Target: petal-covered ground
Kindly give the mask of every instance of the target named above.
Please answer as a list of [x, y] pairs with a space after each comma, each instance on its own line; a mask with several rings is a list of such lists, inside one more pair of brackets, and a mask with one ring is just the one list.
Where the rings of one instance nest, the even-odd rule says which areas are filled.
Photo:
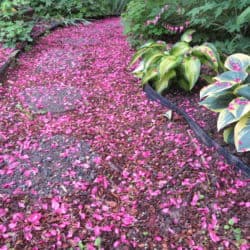
[[173, 121], [168, 121], [164, 115], [167, 110], [156, 103], [147, 100], [137, 80], [133, 78], [127, 66], [133, 53], [122, 33], [122, 27], [118, 18], [112, 18], [94, 22], [87, 26], [82, 25], [58, 29], [51, 34], [43, 38], [28, 52], [22, 54], [17, 66], [9, 72], [0, 102], [0, 249], [140, 249], [192, 249], [196, 250], [209, 249], [248, 249], [250, 220], [249, 215], [250, 200], [248, 180], [239, 174], [220, 157], [215, 150], [200, 145], [182, 118], [176, 116]]

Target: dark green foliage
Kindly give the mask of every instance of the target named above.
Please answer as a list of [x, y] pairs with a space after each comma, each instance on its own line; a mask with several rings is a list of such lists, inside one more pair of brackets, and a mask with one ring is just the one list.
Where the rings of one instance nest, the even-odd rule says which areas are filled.
[[6, 46], [11, 47], [15, 46], [18, 42], [27, 41], [32, 41], [31, 34], [30, 36], [33, 27], [37, 20], [42, 19], [56, 19], [61, 21], [66, 24], [74, 24], [75, 22], [84, 21], [85, 17], [89, 19], [115, 15], [120, 15], [125, 8], [129, 0], [57, 0], [0, 0], [0, 42], [4, 43]]
[[[142, 0], [132, 0], [129, 4], [127, 10], [123, 15], [123, 20], [125, 28], [125, 33], [128, 35], [132, 45], [138, 45], [147, 40], [152, 39], [156, 40], [165, 38], [174, 41], [179, 37], [179, 33], [178, 27], [191, 28], [196, 30], [193, 42], [196, 44], [207, 41], [215, 43], [221, 52], [229, 54], [236, 52], [250, 53], [250, 11], [249, 0], [241, 0], [237, 1], [233, 0], [192, 0], [188, 1], [178, 0], [150, 0], [146, 1]], [[162, 11], [163, 7], [167, 5], [169, 6]]]
[[[170, 24], [174, 26], [184, 24], [185, 18], [182, 14], [182, 8], [178, 1], [169, 0], [150, 0], [146, 1], [142, 0], [133, 0], [128, 4], [126, 12], [122, 15], [125, 28], [125, 32], [129, 37], [130, 41], [133, 46], [136, 46], [149, 39], [161, 39], [165, 36], [171, 34], [175, 34], [176, 32], [171, 31], [164, 26]], [[153, 21], [158, 14], [160, 17], [156, 24], [150, 23], [150, 21]], [[184, 1], [179, 1], [181, 3]], [[165, 11], [164, 6], [166, 9]]]
[[204, 0], [200, 1], [196, 1], [197, 5], [193, 7], [190, 11], [186, 12], [187, 17], [191, 22], [192, 27], [198, 31], [196, 37], [195, 36], [196, 41], [201, 41], [208, 40], [214, 42], [219, 49], [223, 52], [230, 54], [236, 51], [241, 52], [250, 53], [250, 11], [249, 0], [241, 0], [237, 1], [233, 0], [225, 0], [221, 1], [215, 0], [211, 0], [207, 1]]

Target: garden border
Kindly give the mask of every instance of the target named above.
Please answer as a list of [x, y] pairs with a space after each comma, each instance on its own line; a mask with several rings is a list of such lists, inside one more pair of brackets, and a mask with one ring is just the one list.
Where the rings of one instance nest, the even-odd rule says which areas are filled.
[[248, 177], [250, 177], [250, 167], [243, 163], [239, 158], [232, 154], [225, 148], [220, 145], [207, 134], [186, 112], [170, 101], [165, 97], [164, 97], [159, 94], [148, 84], [147, 83], [144, 87], [144, 91], [149, 99], [158, 102], [162, 105], [174, 111], [180, 115], [185, 118], [186, 121], [190, 127], [194, 132], [197, 138], [204, 144], [209, 147], [214, 147], [220, 155], [224, 156], [224, 157], [228, 163], [229, 164], [235, 166], [237, 170], [242, 171]]
[[61, 22], [53, 22], [49, 27], [44, 30], [40, 31], [40, 32], [32, 37], [33, 38], [32, 42], [24, 42], [20, 44], [19, 48], [15, 50], [11, 53], [6, 61], [0, 68], [0, 83], [3, 83], [5, 76], [5, 75], [9, 68], [12, 64], [24, 50], [26, 45], [35, 43], [39, 38], [48, 32], [50, 32], [54, 30], [59, 27], [63, 27], [65, 25]]

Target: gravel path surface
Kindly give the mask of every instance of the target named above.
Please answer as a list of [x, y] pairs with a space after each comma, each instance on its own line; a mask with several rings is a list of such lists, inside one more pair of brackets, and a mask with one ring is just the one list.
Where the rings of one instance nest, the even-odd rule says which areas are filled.
[[61, 28], [43, 38], [29, 51], [21, 55], [17, 66], [10, 70], [0, 100], [0, 249], [85, 249], [162, 249], [192, 249], [196, 250], [209, 249], [248, 249], [250, 219], [249, 214], [250, 201], [249, 182], [221, 159], [215, 150], [204, 147], [197, 141], [183, 119], [175, 115], [174, 121], [168, 121], [163, 114], [168, 111], [158, 104], [147, 100], [138, 82], [131, 74], [127, 66], [133, 53], [122, 33], [122, 27], [118, 18], [111, 18], [83, 25]]

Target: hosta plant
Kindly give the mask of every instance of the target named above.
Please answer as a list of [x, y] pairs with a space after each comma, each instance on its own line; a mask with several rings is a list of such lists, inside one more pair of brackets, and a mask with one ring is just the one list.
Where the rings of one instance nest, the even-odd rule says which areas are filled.
[[192, 30], [188, 30], [181, 36], [181, 40], [172, 46], [168, 46], [165, 42], [149, 42], [139, 48], [132, 59], [130, 66], [140, 59], [140, 65], [132, 72], [138, 77], [142, 79], [142, 84], [151, 83], [152, 85], [158, 93], [162, 93], [166, 89], [167, 89], [174, 83], [186, 91], [192, 90], [199, 78], [202, 64], [206, 64], [212, 68], [216, 72], [218, 72], [220, 61], [216, 48], [211, 43], [205, 43], [199, 46], [191, 47], [190, 43], [192, 40], [192, 34], [196, 31]]
[[218, 131], [224, 129], [224, 140], [228, 143], [234, 143], [237, 151], [240, 152], [250, 151], [250, 79], [249, 75], [250, 69], [250, 56], [238, 53], [239, 54], [234, 54], [228, 57], [225, 62], [225, 68], [229, 70], [215, 77], [213, 83], [203, 88], [200, 93], [200, 98], [204, 100], [200, 103], [211, 110], [219, 113], [217, 124]]

